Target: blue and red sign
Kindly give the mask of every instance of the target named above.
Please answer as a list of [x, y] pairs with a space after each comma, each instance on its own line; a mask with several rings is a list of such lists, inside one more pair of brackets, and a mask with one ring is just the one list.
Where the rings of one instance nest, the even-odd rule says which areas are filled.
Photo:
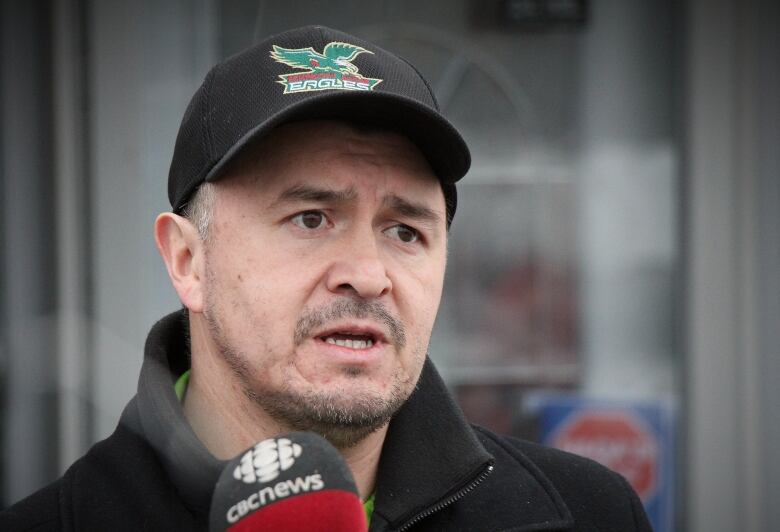
[[640, 497], [656, 532], [672, 532], [674, 520], [674, 411], [667, 402], [641, 402], [599, 401], [569, 396], [540, 396], [533, 401], [540, 415], [543, 443], [590, 458], [623, 475], [630, 483]]

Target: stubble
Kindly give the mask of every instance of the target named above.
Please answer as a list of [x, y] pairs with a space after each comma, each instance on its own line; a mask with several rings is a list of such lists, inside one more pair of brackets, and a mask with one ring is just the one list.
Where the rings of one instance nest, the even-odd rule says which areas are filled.
[[[288, 379], [279, 387], [264, 386], [256, 377], [256, 369], [250, 361], [260, 358], [278, 360], [275, 353], [259, 352], [254, 359], [237, 348], [228, 336], [222, 322], [220, 308], [215, 299], [214, 273], [206, 266], [207, 285], [204, 317], [215, 345], [236, 378], [245, 396], [281, 425], [293, 431], [310, 431], [321, 435], [337, 448], [346, 449], [354, 446], [388, 423], [406, 401], [414, 388], [408, 381], [408, 376], [399, 368], [393, 376], [389, 393], [383, 395], [366, 391], [293, 389]], [[305, 310], [296, 322], [293, 343], [297, 348], [317, 330], [331, 322], [344, 318], [371, 319], [383, 324], [393, 345], [399, 350], [406, 344], [406, 335], [403, 323], [378, 302], [354, 298], [343, 298], [321, 307]], [[358, 379], [363, 371], [357, 368], [344, 368], [344, 375]], [[260, 351], [271, 349], [266, 345], [257, 345]], [[415, 353], [414, 357], [425, 357], [424, 348], [422, 353]]]

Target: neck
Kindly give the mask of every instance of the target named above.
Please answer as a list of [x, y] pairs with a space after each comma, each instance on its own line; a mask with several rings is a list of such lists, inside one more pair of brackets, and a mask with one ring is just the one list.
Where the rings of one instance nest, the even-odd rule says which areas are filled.
[[[212, 455], [221, 460], [230, 460], [257, 442], [292, 430], [271, 417], [259, 406], [245, 395], [238, 379], [209, 340], [207, 328], [202, 318], [190, 313], [190, 327], [192, 351], [192, 364], [189, 382], [183, 405], [184, 414], [197, 436]], [[349, 449], [339, 449], [355, 480], [361, 497], [364, 501], [373, 493], [379, 460], [387, 429], [387, 424]]]

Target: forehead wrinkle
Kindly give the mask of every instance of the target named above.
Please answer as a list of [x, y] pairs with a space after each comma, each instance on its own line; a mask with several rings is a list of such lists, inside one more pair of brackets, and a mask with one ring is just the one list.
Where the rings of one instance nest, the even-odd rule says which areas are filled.
[[429, 164], [417, 147], [409, 139], [396, 133], [381, 131], [367, 133], [355, 130], [347, 126], [343, 132], [343, 137], [337, 143], [334, 137], [323, 139], [324, 143], [318, 148], [313, 149], [312, 153], [321, 153], [322, 161], [327, 163], [333, 160], [341, 160], [345, 157], [359, 163], [382, 169], [397, 167], [402, 168], [413, 168], [425, 172], [431, 172]]

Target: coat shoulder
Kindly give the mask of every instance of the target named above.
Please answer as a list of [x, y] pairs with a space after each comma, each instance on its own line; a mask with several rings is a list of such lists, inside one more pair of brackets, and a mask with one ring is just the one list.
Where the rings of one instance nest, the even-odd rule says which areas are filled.
[[32, 532], [45, 532], [62, 530], [59, 501], [63, 479], [61, 478], [14, 504], [0, 513], [0, 530], [15, 532], [27, 531]]
[[72, 464], [63, 476], [52, 484], [15, 504], [0, 514], [0, 530], [37, 532], [87, 530], [199, 530], [205, 528], [192, 511], [184, 505], [151, 449], [139, 436], [120, 424], [116, 431], [108, 438], [96, 444], [82, 457]]
[[517, 438], [501, 436], [481, 427], [473, 427], [482, 444], [496, 459], [496, 467], [510, 467], [514, 462], [529, 471], [550, 491], [553, 498], [560, 498], [573, 517], [576, 530], [627, 530], [652, 531], [641, 502], [627, 481], [621, 475], [594, 461], [584, 457]]

